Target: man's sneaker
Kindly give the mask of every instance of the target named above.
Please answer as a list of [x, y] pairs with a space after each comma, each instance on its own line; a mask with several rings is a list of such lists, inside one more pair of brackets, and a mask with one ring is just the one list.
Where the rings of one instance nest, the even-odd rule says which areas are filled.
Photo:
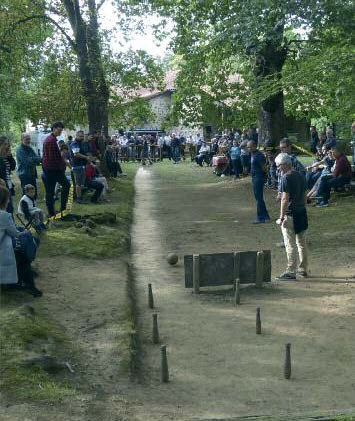
[[302, 278], [307, 278], [308, 276], [307, 272], [305, 271], [297, 271], [297, 275], [301, 277]]
[[325, 201], [324, 201], [320, 202], [320, 203], [315, 206], [319, 208], [324, 208], [329, 206], [329, 203]]
[[280, 275], [281, 276], [276, 277], [276, 280], [283, 281], [294, 281], [296, 280], [296, 276], [294, 273], [286, 272], [285, 272]]

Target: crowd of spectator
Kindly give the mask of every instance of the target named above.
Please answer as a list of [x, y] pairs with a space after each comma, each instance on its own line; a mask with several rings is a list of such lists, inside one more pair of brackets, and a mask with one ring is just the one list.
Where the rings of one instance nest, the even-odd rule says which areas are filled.
[[[47, 230], [50, 218], [66, 210], [69, 196], [71, 182], [73, 186], [73, 199], [79, 203], [84, 203], [84, 196], [87, 195], [92, 203], [97, 204], [108, 201], [106, 194], [111, 192], [107, 179], [125, 176], [120, 165], [120, 160], [115, 142], [98, 132], [91, 135], [86, 135], [80, 129], [77, 133], [74, 140], [70, 135], [67, 142], [57, 141], [65, 126], [60, 121], [52, 125], [51, 132], [44, 141], [42, 153], [38, 153], [31, 147], [31, 136], [27, 133], [22, 134], [21, 143], [16, 150], [16, 160], [13, 155], [8, 137], [0, 136], [0, 284], [5, 285], [9, 288], [22, 289], [39, 298], [43, 293], [36, 288], [34, 280], [35, 273], [31, 268], [40, 240], [40, 235]], [[37, 204], [39, 183], [37, 168], [40, 163], [42, 167], [41, 177], [45, 192], [46, 214]], [[16, 212], [14, 208], [15, 185], [11, 174], [16, 170], [22, 189]], [[55, 203], [59, 199], [59, 209], [55, 210]]]
[[[201, 167], [205, 165], [213, 167], [213, 172], [220, 177], [231, 176], [236, 180], [250, 175], [257, 209], [254, 224], [262, 224], [271, 221], [263, 196], [265, 187], [275, 190], [277, 199], [282, 201], [285, 193], [284, 187], [295, 182], [299, 183], [300, 178], [290, 174], [295, 171], [304, 181], [304, 187], [307, 191], [307, 202], [311, 203], [314, 198], [316, 207], [328, 207], [331, 189], [338, 190], [350, 183], [352, 170], [348, 159], [341, 151], [330, 127], [319, 137], [315, 127], [310, 128], [312, 150], [315, 154], [313, 163], [306, 168], [293, 152], [292, 145], [288, 138], [281, 139], [277, 147], [266, 142], [258, 146], [258, 131], [254, 128], [225, 133], [206, 141], [201, 134], [178, 135], [174, 133], [155, 136], [147, 134], [124, 133], [107, 138], [100, 132], [86, 134], [81, 130], [76, 132], [75, 138], [68, 136], [67, 142], [57, 140], [64, 128], [61, 122], [53, 123], [51, 132], [44, 141], [42, 154], [36, 153], [31, 146], [31, 139], [28, 133], [23, 134], [14, 159], [9, 141], [5, 136], [0, 136], [0, 283], [23, 288], [35, 296], [41, 296], [41, 292], [36, 288], [31, 267], [39, 241], [28, 229], [32, 227], [38, 235], [47, 230], [47, 221], [58, 212], [63, 212], [67, 206], [71, 183], [73, 187], [73, 200], [84, 204], [87, 196], [94, 205], [108, 200], [106, 195], [111, 191], [107, 179], [124, 176], [120, 162], [140, 160], [141, 165], [152, 165], [155, 161], [167, 159], [176, 165], [187, 157]], [[10, 174], [16, 169], [22, 190], [16, 213], [17, 219], [22, 223], [23, 227], [15, 226], [13, 197], [16, 189]], [[37, 167], [42, 164], [41, 176], [45, 192], [46, 214], [37, 206], [38, 192], [38, 178]], [[295, 247], [290, 246], [291, 232], [283, 226], [283, 241], [289, 253], [294, 254]], [[289, 174], [285, 182], [282, 164]], [[277, 156], [281, 153], [283, 157], [279, 164]], [[59, 199], [59, 210], [54, 208]], [[301, 273], [306, 273], [305, 264]], [[307, 261], [303, 250], [303, 261]]]

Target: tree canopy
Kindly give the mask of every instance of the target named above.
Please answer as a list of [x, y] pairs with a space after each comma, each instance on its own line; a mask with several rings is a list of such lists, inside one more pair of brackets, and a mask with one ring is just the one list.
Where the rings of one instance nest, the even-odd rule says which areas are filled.
[[[109, 117], [114, 123], [123, 122], [131, 124], [138, 120], [143, 120], [149, 115], [150, 109], [136, 97], [135, 93], [139, 88], [159, 85], [162, 78], [162, 69], [145, 51], [127, 51], [123, 53], [112, 52], [109, 40], [112, 34], [100, 28], [99, 17], [100, 9], [105, 1], [91, 0], [83, 2], [76, 0], [5, 0], [0, 6], [0, 10], [2, 25], [0, 31], [0, 93], [4, 103], [0, 116], [0, 127], [6, 130], [11, 122], [23, 123], [26, 117], [36, 124], [41, 123], [48, 124], [54, 120], [62, 120], [72, 128], [75, 124], [89, 125], [90, 130], [98, 130], [103, 126], [107, 132]], [[122, 26], [122, 37], [129, 37], [128, 29]], [[128, 19], [128, 15], [121, 15], [121, 19]]]
[[[350, 0], [292, 0], [287, 2], [278, 0], [231, 1], [217, 0], [150, 0], [150, 8], [175, 21], [174, 52], [181, 56], [177, 95], [175, 101], [176, 112], [185, 119], [201, 120], [203, 111], [203, 92], [207, 92], [217, 101], [228, 104], [233, 112], [236, 124], [254, 123], [259, 119], [259, 125], [264, 131], [262, 138], [281, 136], [284, 131], [282, 124], [284, 110], [291, 116], [310, 118], [324, 114], [330, 119], [347, 119], [353, 117], [354, 59], [352, 12], [354, 7]], [[133, 1], [137, 9], [142, 6], [141, 2]], [[186, 104], [193, 110], [186, 112]]]

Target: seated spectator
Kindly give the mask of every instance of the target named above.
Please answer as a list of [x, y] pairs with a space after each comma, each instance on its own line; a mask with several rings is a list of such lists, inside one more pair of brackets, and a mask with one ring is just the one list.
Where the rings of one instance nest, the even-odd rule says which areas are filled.
[[318, 159], [309, 166], [307, 167], [306, 180], [307, 189], [311, 191], [317, 181], [322, 175], [329, 174], [334, 163], [334, 161], [332, 158], [332, 154], [329, 154], [330, 149], [323, 145], [322, 150], [322, 157], [318, 156]]
[[202, 167], [203, 166], [203, 162], [206, 162], [209, 166], [210, 160], [210, 149], [208, 145], [203, 141], [198, 153], [195, 158], [196, 163], [200, 166]]
[[[16, 227], [10, 214], [5, 211], [10, 197], [9, 190], [0, 185], [0, 284], [20, 288], [36, 297], [42, 296], [42, 292], [36, 288], [31, 267], [31, 261], [26, 254], [24, 248], [20, 246], [14, 248], [14, 240], [20, 239], [22, 234], [23, 239], [33, 239], [29, 232], [19, 232]], [[33, 247], [37, 247], [37, 243], [33, 241]], [[19, 240], [20, 245], [25, 243], [25, 240], [22, 244]]]
[[325, 207], [329, 206], [330, 193], [332, 188], [337, 189], [342, 187], [347, 184], [351, 182], [351, 176], [352, 172], [351, 165], [346, 156], [342, 153], [338, 147], [333, 147], [332, 152], [335, 159], [334, 169], [331, 175], [326, 175], [321, 178], [319, 186], [317, 192], [318, 199], [316, 207]]
[[85, 167], [85, 187], [95, 190], [94, 194], [91, 198], [91, 202], [94, 203], [98, 203], [98, 199], [99, 199], [104, 189], [104, 185], [96, 180], [95, 181], [96, 168], [94, 164], [88, 161]]
[[36, 207], [35, 198], [36, 191], [34, 186], [30, 184], [24, 185], [24, 190], [25, 194], [22, 197], [19, 202], [18, 209], [18, 214], [22, 215], [29, 222], [33, 222], [34, 227], [40, 232], [46, 230], [46, 227], [44, 223], [44, 215], [42, 209]]

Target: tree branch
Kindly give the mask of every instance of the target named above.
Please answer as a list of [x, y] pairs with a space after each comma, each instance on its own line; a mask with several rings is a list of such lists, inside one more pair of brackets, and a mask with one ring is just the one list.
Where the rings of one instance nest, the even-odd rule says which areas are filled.
[[58, 23], [52, 18], [47, 15], [43, 14], [37, 14], [39, 15], [34, 15], [21, 19], [16, 22], [9, 28], [8, 33], [17, 26], [23, 23], [36, 19], [43, 19], [48, 21], [52, 23], [65, 37], [73, 49], [76, 50], [76, 44], [74, 41]]
[[100, 0], [99, 4], [97, 5], [96, 10], [98, 11], [105, 2], [107, 0]]

